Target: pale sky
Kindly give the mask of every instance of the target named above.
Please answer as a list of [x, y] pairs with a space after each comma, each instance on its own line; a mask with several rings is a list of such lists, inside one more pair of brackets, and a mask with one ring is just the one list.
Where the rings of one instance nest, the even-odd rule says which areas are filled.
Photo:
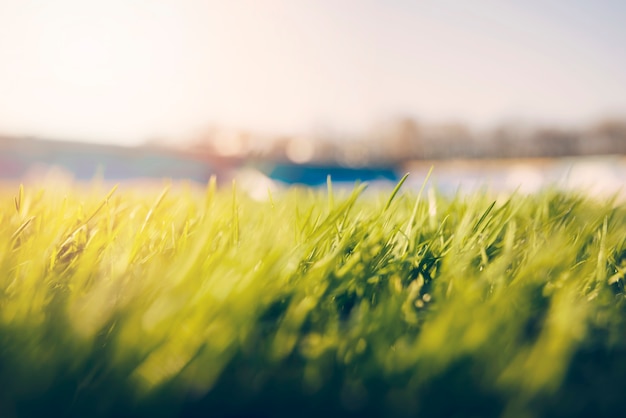
[[321, 126], [356, 133], [385, 118], [399, 114], [412, 115], [423, 120], [458, 119], [483, 126], [513, 117], [578, 124], [609, 113], [626, 115], [626, 1], [553, 1], [331, 0], [0, 0], [0, 133], [43, 136], [65, 139], [137, 143], [149, 137], [186, 138], [211, 124], [255, 130], [264, 133], [307, 133]]

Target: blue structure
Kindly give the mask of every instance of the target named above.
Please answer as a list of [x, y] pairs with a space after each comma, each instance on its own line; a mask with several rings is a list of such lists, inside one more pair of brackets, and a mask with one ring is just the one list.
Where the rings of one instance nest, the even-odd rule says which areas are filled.
[[325, 184], [327, 180], [327, 176], [330, 175], [333, 182], [346, 182], [353, 183], [359, 181], [363, 182], [380, 181], [398, 182], [399, 177], [394, 166], [368, 166], [356, 168], [330, 164], [303, 164], [277, 163], [262, 169], [271, 179], [290, 184], [300, 184], [314, 186]]

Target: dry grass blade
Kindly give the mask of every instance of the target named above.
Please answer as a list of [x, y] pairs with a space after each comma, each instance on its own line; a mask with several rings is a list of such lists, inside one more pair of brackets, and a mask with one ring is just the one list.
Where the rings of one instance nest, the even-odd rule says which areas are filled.
[[24, 189], [22, 184], [20, 184], [18, 194], [18, 196], [14, 198], [15, 207], [18, 214], [21, 214], [22, 203], [23, 201]]
[[10, 241], [13, 241], [20, 236], [20, 235], [28, 226], [35, 218], [35, 216], [30, 216], [30, 217], [26, 219], [10, 237]]

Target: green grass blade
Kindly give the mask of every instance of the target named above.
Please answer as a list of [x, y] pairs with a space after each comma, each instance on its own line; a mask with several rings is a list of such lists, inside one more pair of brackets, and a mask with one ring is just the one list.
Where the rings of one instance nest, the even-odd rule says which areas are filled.
[[406, 173], [400, 180], [394, 188], [392, 192], [383, 209], [383, 213], [387, 211], [391, 204], [393, 200], [399, 191], [402, 186], [409, 176], [410, 173]]

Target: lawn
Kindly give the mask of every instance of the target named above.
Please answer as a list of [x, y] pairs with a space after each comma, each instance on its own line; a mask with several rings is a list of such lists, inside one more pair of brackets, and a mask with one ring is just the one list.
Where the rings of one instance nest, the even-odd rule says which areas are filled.
[[492, 195], [488, 191], [447, 197], [428, 185], [423, 190], [365, 191], [365, 184], [346, 190], [290, 188], [258, 202], [236, 187], [218, 187], [213, 180], [203, 189], [182, 183], [156, 190], [137, 186], [76, 185], [7, 187], [0, 188], [0, 417], [45, 416], [386, 416], [609, 416], [621, 413], [626, 385], [626, 335], [624, 285], [626, 270], [626, 207], [615, 200], [601, 200], [548, 188], [537, 194]]

